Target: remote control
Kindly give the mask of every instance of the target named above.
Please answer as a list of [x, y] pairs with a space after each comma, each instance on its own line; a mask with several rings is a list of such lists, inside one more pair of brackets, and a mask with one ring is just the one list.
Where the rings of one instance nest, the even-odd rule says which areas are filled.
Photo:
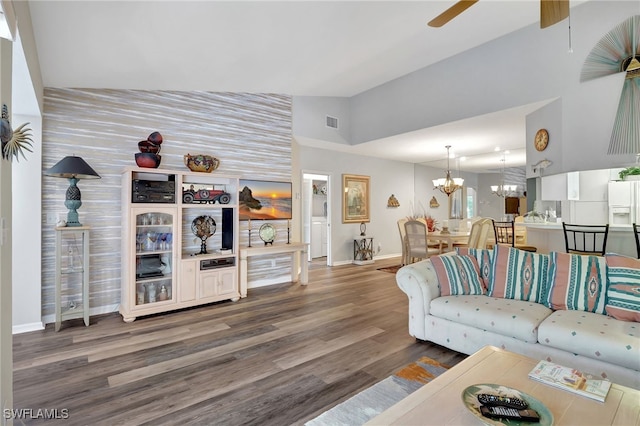
[[478, 394], [477, 397], [478, 401], [483, 405], [492, 406], [499, 406], [517, 409], [518, 410], [525, 410], [528, 406], [527, 402], [521, 399], [488, 394]]
[[540, 418], [536, 411], [530, 409], [524, 410], [516, 410], [516, 409], [498, 406], [480, 406], [480, 411], [483, 416], [490, 418], [501, 418], [527, 422], [539, 422]]

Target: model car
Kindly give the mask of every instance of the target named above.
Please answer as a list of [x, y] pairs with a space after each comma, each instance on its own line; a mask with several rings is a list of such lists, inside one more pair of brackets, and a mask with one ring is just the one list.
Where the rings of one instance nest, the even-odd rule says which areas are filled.
[[184, 189], [182, 199], [184, 203], [198, 203], [203, 204], [207, 203], [214, 204], [216, 201], [221, 204], [228, 204], [231, 200], [231, 195], [224, 190], [214, 189], [201, 189], [197, 190], [191, 189]]

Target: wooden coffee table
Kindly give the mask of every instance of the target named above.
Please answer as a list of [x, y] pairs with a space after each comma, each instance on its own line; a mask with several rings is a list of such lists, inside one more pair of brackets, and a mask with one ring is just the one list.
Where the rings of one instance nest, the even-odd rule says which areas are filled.
[[553, 413], [555, 425], [640, 425], [640, 391], [619, 385], [613, 384], [604, 403], [599, 402], [531, 380], [526, 376], [539, 361], [493, 347], [487, 346], [464, 360], [426, 385], [402, 400], [367, 423], [369, 425], [470, 425], [481, 424], [480, 420], [471, 413], [462, 402], [461, 394], [469, 386], [481, 383], [494, 383], [517, 389], [541, 401]]

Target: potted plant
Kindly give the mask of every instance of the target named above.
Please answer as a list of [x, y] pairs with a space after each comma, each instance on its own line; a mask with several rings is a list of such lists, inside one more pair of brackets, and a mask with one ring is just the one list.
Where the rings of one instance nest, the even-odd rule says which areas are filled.
[[621, 180], [627, 180], [628, 175], [629, 176], [639, 176], [636, 179], [640, 180], [640, 167], [638, 166], [634, 166], [626, 168], [619, 172], [619, 176]]

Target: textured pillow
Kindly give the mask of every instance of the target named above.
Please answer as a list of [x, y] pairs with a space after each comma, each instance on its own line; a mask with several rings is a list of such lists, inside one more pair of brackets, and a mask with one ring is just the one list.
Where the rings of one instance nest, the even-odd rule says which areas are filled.
[[603, 314], [605, 310], [606, 286], [606, 262], [604, 256], [592, 256], [551, 252], [550, 257], [550, 287], [545, 304], [553, 310], [578, 310]]
[[480, 281], [478, 264], [475, 258], [469, 255], [453, 255], [449, 256], [434, 256], [430, 258], [438, 279], [440, 288], [441, 296], [458, 295], [475, 295], [484, 294], [484, 288]]
[[493, 256], [491, 280], [489, 286], [488, 295], [493, 297], [529, 301], [539, 303], [543, 301], [546, 295], [546, 287], [548, 279], [549, 255], [530, 252], [503, 245], [496, 245]]
[[480, 277], [484, 288], [488, 290], [491, 280], [492, 264], [493, 254], [493, 250], [483, 249], [479, 249], [463, 247], [456, 247], [456, 252], [460, 255], [469, 255], [474, 256], [478, 264], [480, 273]]
[[619, 320], [640, 322], [640, 260], [624, 256], [612, 254], [608, 254], [605, 256], [607, 267], [607, 299], [605, 309], [607, 314]]

